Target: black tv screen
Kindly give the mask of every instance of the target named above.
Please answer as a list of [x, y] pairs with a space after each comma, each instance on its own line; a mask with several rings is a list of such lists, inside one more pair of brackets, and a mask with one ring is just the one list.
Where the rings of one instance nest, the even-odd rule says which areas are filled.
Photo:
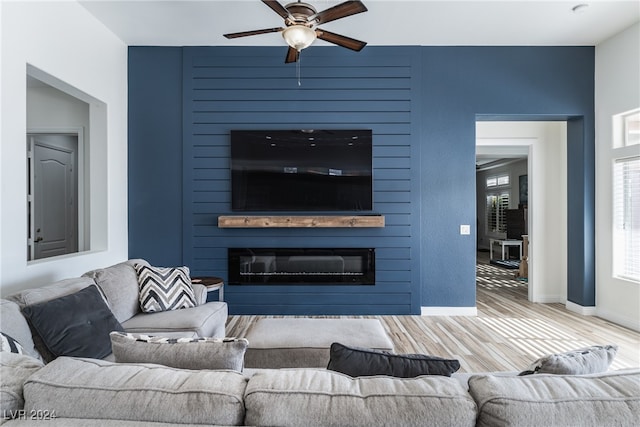
[[231, 167], [232, 211], [363, 211], [372, 210], [372, 130], [283, 130], [263, 131], [231, 130]]

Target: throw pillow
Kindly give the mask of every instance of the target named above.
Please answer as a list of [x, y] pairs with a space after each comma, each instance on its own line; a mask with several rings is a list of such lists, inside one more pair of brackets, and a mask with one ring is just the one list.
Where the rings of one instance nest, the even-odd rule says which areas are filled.
[[20, 343], [10, 336], [4, 333], [0, 332], [0, 351], [4, 352], [8, 352], [20, 354], [24, 354], [24, 350]]
[[164, 268], [166, 267], [155, 267], [139, 264], [134, 265], [138, 277], [139, 289], [139, 298], [140, 306], [143, 312], [149, 313], [181, 309], [195, 307], [196, 303], [195, 294], [192, 286], [188, 267]]
[[117, 363], [152, 363], [177, 368], [198, 370], [205, 369], [226, 369], [241, 372], [244, 364], [244, 355], [249, 343], [245, 338], [170, 338], [115, 332], [110, 333], [113, 353]]
[[383, 375], [404, 378], [411, 378], [423, 375], [435, 375], [450, 376], [461, 367], [458, 360], [440, 358], [435, 356], [416, 354], [394, 354], [377, 350], [349, 347], [343, 345], [339, 343], [332, 343], [330, 350], [330, 359], [327, 369], [343, 373], [352, 377]]
[[23, 308], [23, 313], [35, 332], [42, 340], [46, 348], [51, 354], [46, 357], [51, 360], [59, 356], [71, 356], [102, 359], [111, 353], [109, 334], [113, 330], [122, 331], [123, 329], [105, 302], [101, 294], [95, 285], [91, 285], [75, 293], [40, 303], [27, 306]]
[[543, 373], [552, 374], [578, 375], [592, 374], [606, 372], [616, 355], [618, 346], [614, 345], [606, 345], [604, 346], [593, 346], [562, 353], [548, 355], [537, 360], [526, 370], [520, 373], [519, 375], [539, 374]]

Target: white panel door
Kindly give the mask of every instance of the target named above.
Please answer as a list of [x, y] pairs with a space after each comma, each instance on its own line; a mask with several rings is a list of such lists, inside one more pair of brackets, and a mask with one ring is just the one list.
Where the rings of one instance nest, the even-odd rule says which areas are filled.
[[78, 246], [77, 171], [76, 173], [77, 136], [69, 135], [30, 135], [33, 139], [33, 231], [34, 259], [44, 258], [77, 252]]

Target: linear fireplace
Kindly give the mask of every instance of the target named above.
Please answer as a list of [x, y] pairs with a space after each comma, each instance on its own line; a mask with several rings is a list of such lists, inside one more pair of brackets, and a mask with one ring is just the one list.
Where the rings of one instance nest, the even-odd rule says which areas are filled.
[[228, 283], [232, 285], [253, 284], [265, 284], [318, 285], [324, 284], [335, 285], [375, 285], [375, 250], [371, 248], [228, 248], [228, 262], [229, 272]]

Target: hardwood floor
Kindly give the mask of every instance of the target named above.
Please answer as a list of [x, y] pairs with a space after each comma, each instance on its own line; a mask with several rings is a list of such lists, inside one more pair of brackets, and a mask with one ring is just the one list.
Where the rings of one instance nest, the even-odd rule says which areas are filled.
[[[478, 316], [364, 316], [380, 319], [394, 343], [396, 353], [419, 353], [459, 359], [461, 364], [460, 372], [507, 371], [523, 370], [536, 359], [547, 354], [561, 352], [596, 344], [616, 344], [620, 347], [611, 369], [640, 367], [640, 334], [597, 317], [584, 316], [568, 311], [563, 304], [534, 304], [527, 301], [527, 283], [514, 278], [515, 270], [508, 270], [490, 265], [481, 260], [477, 265], [477, 302]], [[243, 337], [259, 318], [283, 316], [229, 316], [226, 335]], [[320, 316], [346, 318], [355, 316]]]

